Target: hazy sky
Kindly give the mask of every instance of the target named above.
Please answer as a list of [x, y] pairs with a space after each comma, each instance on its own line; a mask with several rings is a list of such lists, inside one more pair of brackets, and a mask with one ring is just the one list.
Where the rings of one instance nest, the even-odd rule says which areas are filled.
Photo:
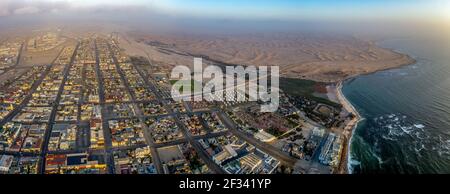
[[413, 18], [418, 19], [430, 19], [445, 18], [448, 22], [450, 18], [450, 1], [446, 0], [304, 0], [306, 1], [298, 0], [0, 0], [0, 16], [19, 14], [33, 14], [45, 12], [55, 12], [67, 9], [77, 10], [75, 9], [106, 8], [138, 8], [174, 15], [185, 15], [203, 17], [223, 18], [232, 19], [265, 19], [298, 20], [316, 19], [321, 20], [339, 19], [350, 20], [375, 19], [409, 19]]
[[396, 35], [401, 34], [418, 34], [448, 36], [450, 32], [450, 0], [0, 0], [0, 28], [19, 26], [40, 25], [46, 25], [52, 22], [66, 24], [73, 24], [78, 21], [95, 23], [102, 22], [110, 22], [140, 30], [159, 31], [163, 33], [170, 32], [211, 32], [220, 33], [265, 32], [269, 31], [280, 32], [308, 31], [333, 33], [384, 34]]
[[310, 0], [306, 1], [296, 0], [224, 0], [220, 1], [214, 0], [162, 0], [154, 3], [155, 6], [161, 9], [168, 10], [178, 13], [197, 15], [201, 16], [204, 15], [220, 17], [251, 18], [297, 19], [367, 19], [392, 18], [431, 17], [429, 16], [439, 17], [450, 11], [450, 3], [446, 0]]

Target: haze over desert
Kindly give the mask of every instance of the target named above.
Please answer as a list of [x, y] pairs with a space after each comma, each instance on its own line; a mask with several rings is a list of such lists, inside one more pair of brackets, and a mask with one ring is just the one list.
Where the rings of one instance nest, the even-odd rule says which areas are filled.
[[277, 33], [265, 34], [217, 35], [157, 35], [138, 33], [128, 33], [126, 38], [128, 42], [132, 41], [135, 46], [127, 47], [129, 53], [143, 55], [143, 53], [135, 52], [137, 47], [156, 57], [160, 62], [172, 64], [189, 64], [189, 56], [201, 56], [211, 60], [236, 65], [271, 66], [276, 65], [280, 66], [281, 74], [286, 77], [306, 79], [324, 82], [335, 82], [359, 75], [371, 73], [414, 63], [414, 59], [406, 55], [387, 49], [382, 48], [371, 42], [360, 40], [350, 36], [343, 36]]

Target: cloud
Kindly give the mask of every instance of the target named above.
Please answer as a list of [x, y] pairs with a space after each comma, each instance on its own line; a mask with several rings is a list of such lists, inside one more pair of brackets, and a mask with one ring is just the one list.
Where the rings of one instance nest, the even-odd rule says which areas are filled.
[[0, 3], [0, 16], [20, 15], [27, 14], [48, 13], [64, 9], [68, 9], [71, 7], [69, 2], [65, 1], [39, 1], [19, 0], [1, 0]]
[[35, 7], [22, 7], [24, 8], [20, 8], [13, 11], [13, 13], [18, 15], [27, 14], [32, 14], [39, 13], [41, 10], [39, 8]]
[[24, 15], [29, 14], [36, 14], [55, 13], [63, 11], [86, 12], [92, 13], [111, 12], [125, 12], [127, 11], [134, 12], [147, 9], [147, 6], [128, 4], [117, 4], [111, 3], [107, 1], [101, 1], [97, 4], [82, 3], [71, 0], [32, 0], [34, 1], [26, 0], [0, 0], [0, 17], [3, 16]]

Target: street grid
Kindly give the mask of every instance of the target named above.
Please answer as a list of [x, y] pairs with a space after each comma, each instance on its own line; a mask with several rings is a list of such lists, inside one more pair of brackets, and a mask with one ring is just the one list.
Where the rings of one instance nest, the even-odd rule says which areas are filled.
[[[106, 73], [100, 67], [101, 62], [99, 56], [101, 51], [98, 46], [98, 40], [94, 38], [95, 52], [95, 64], [83, 64], [82, 69], [82, 80], [86, 80], [86, 70], [87, 66], [93, 66], [98, 84], [99, 102], [91, 104], [101, 105], [102, 125], [105, 141], [105, 145], [103, 149], [78, 148], [70, 150], [66, 150], [48, 151], [48, 145], [50, 136], [55, 124], [75, 124], [79, 126], [87, 124], [80, 121], [81, 105], [85, 103], [84, 98], [84, 92], [86, 85], [82, 84], [81, 97], [76, 105], [78, 110], [76, 122], [55, 122], [57, 110], [68, 76], [70, 69], [75, 63], [80, 44], [78, 43], [71, 58], [69, 64], [64, 64], [63, 79], [57, 94], [56, 99], [53, 103], [49, 121], [45, 132], [45, 136], [40, 153], [32, 153], [8, 151], [0, 151], [0, 154], [19, 156], [28, 156], [39, 157], [39, 173], [45, 173], [45, 160], [48, 154], [67, 154], [87, 152], [96, 155], [103, 155], [105, 159], [108, 173], [113, 174], [116, 172], [113, 155], [115, 151], [136, 149], [137, 148], [149, 147], [157, 173], [161, 174], [164, 173], [163, 166], [158, 153], [158, 148], [173, 146], [185, 143], [189, 143], [195, 150], [201, 159], [213, 173], [225, 174], [224, 170], [212, 160], [201, 146], [197, 140], [223, 136], [230, 133], [246, 141], [252, 145], [279, 160], [285, 165], [294, 166], [297, 160], [274, 147], [268, 144], [264, 143], [245, 133], [239, 130], [236, 125], [224, 112], [220, 107], [216, 106], [199, 111], [193, 111], [186, 102], [182, 104], [186, 107], [186, 112], [181, 112], [173, 109], [166, 102], [167, 99], [158, 91], [154, 81], [151, 76], [138, 65], [132, 63], [132, 67], [136, 70], [145, 83], [145, 89], [156, 96], [156, 100], [137, 100], [136, 96], [133, 92], [124, 72], [121, 67], [113, 49], [118, 49], [116, 45], [106, 42], [107, 48], [103, 48], [109, 53], [116, 71], [120, 76], [120, 80], [124, 85], [127, 93], [131, 98], [131, 100], [122, 102], [106, 102], [105, 97], [104, 78], [103, 74]], [[109, 127], [108, 120], [137, 119], [143, 128], [145, 143], [130, 146], [118, 147], [113, 147], [111, 133]], [[155, 143], [152, 136], [152, 130], [146, 126], [145, 120], [149, 118], [163, 118], [170, 117], [174, 119], [176, 124], [182, 132], [184, 138], [162, 143]], [[191, 116], [216, 111], [227, 129], [227, 131], [213, 132], [202, 117], [199, 117], [201, 123], [206, 134], [193, 136], [179, 118], [183, 115]], [[64, 49], [63, 47], [58, 55], [51, 64], [47, 66], [44, 72], [39, 79], [33, 85], [25, 100], [0, 122], [0, 126], [10, 121], [15, 116], [28, 104], [36, 90], [50, 71], [56, 65], [56, 61]], [[116, 104], [131, 104], [136, 112], [136, 116], [124, 117], [110, 117], [108, 112], [106, 106]], [[138, 105], [138, 103], [156, 102], [161, 103], [168, 114], [152, 115], [145, 115]], [[20, 54], [17, 61], [17, 65], [20, 60]], [[23, 44], [21, 50], [23, 50]]]

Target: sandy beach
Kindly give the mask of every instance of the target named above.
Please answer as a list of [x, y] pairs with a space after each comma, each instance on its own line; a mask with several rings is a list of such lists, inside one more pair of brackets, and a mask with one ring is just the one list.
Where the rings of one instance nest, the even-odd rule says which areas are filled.
[[351, 113], [355, 116], [352, 120], [348, 122], [344, 129], [343, 136], [344, 134], [344, 152], [342, 152], [341, 159], [337, 173], [341, 174], [345, 174], [349, 173], [348, 170], [348, 159], [350, 151], [350, 148], [353, 132], [362, 118], [358, 111], [356, 109], [348, 100], [342, 92], [343, 83], [342, 81], [337, 84], [337, 97], [340, 103], [346, 111], [350, 112]]

